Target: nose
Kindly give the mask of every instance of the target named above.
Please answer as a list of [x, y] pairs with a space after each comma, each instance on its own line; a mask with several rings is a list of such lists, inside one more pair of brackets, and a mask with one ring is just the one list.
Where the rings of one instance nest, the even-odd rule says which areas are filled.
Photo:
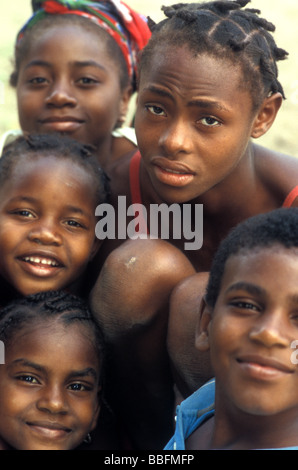
[[49, 107], [63, 107], [67, 106], [71, 107], [75, 107], [77, 103], [76, 97], [74, 95], [72, 87], [70, 83], [65, 80], [54, 83], [50, 90], [49, 94], [46, 99], [46, 105]]
[[286, 327], [284, 324], [283, 314], [280, 315], [276, 312], [269, 312], [259, 318], [252, 329], [250, 335], [250, 339], [263, 345], [268, 348], [275, 347], [288, 347], [290, 343], [290, 339], [286, 332]]
[[28, 239], [32, 242], [40, 245], [51, 246], [49, 245], [60, 246], [63, 244], [63, 240], [58, 228], [54, 223], [50, 221], [44, 222], [40, 221], [39, 223], [34, 226], [31, 230], [28, 235]]
[[174, 156], [180, 153], [187, 154], [191, 153], [192, 147], [192, 138], [189, 126], [187, 122], [181, 117], [177, 117], [170, 125], [168, 123], [167, 126], [162, 133], [159, 140], [160, 147], [162, 148], [164, 154], [169, 157]]
[[39, 400], [38, 398], [36, 405], [39, 410], [47, 412], [53, 414], [66, 414], [68, 409], [68, 405], [65, 396], [63, 388], [58, 384], [49, 384], [44, 386], [40, 392]]

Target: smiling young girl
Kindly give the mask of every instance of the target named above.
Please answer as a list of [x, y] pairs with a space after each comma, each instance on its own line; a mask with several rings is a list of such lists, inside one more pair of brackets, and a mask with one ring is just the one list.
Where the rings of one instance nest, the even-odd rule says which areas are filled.
[[82, 278], [88, 264], [95, 254], [100, 244], [95, 235], [95, 227], [96, 223], [95, 210], [98, 204], [106, 201], [108, 188], [106, 177], [87, 147], [70, 138], [53, 135], [31, 135], [20, 137], [9, 145], [0, 160], [0, 259], [1, 299], [2, 306], [8, 299], [48, 290], [69, 289], [78, 294], [83, 294], [83, 282]]
[[[171, 217], [167, 218], [168, 241], [160, 240], [107, 240], [99, 254], [107, 258], [91, 297], [94, 312], [101, 306], [98, 316], [114, 349], [114, 356], [124, 384], [120, 395], [115, 398], [134, 437], [137, 446], [162, 444], [171, 430], [174, 395], [172, 371], [181, 392], [187, 395], [212, 374], [208, 360], [204, 371], [202, 357], [198, 359], [194, 346], [194, 340], [199, 282], [203, 293], [207, 277], [202, 272], [208, 272], [217, 246], [233, 226], [253, 215], [297, 203], [298, 162], [296, 158], [279, 154], [256, 144], [254, 140], [265, 134], [273, 124], [284, 97], [284, 92], [278, 77], [277, 61], [287, 58], [287, 53], [276, 45], [272, 33], [275, 28], [254, 9], [244, 9], [249, 0], [181, 4], [163, 8], [166, 18], [157, 25], [152, 25], [152, 37], [142, 53], [139, 73], [138, 102], [135, 123], [139, 152], [118, 162], [111, 174], [112, 202], [117, 207], [119, 194], [126, 196], [127, 206], [133, 203], [150, 214], [150, 205], [178, 206], [181, 214], [185, 204], [189, 204], [188, 225], [193, 231], [196, 207], [203, 204], [203, 246], [197, 250], [185, 250], [186, 236], [177, 237]], [[148, 412], [146, 426], [137, 420], [141, 412], [131, 391], [133, 380]], [[145, 430], [155, 428], [152, 442]], [[125, 379], [131, 375], [125, 400]], [[147, 229], [150, 235], [153, 226], [147, 216]]]
[[19, 118], [22, 131], [41, 133], [56, 132], [65, 133], [85, 144], [93, 144], [98, 160], [106, 168], [113, 160], [137, 148], [133, 129], [120, 129], [125, 120], [131, 95], [135, 90], [137, 59], [138, 53], [146, 43], [150, 35], [149, 29], [145, 20], [133, 10], [121, 2], [79, 0], [72, 2], [61, 0], [33, 0], [32, 4], [34, 13], [18, 34], [15, 49], [15, 69], [11, 76], [11, 85], [16, 87]]
[[15, 301], [0, 311], [0, 338], [5, 346], [5, 363], [0, 365], [0, 450], [70, 450], [78, 447], [85, 440], [90, 441], [90, 434], [96, 425], [101, 405], [100, 399], [104, 361], [104, 344], [101, 332], [85, 304], [80, 298], [60, 290], [32, 295]]

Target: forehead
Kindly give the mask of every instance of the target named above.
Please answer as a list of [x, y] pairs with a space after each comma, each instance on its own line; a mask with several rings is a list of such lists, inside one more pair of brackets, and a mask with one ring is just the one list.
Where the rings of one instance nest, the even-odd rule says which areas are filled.
[[[14, 361], [20, 358], [24, 358], [51, 370], [58, 370], [77, 369], [82, 369], [91, 365], [99, 371], [101, 358], [99, 358], [95, 348], [94, 337], [91, 329], [84, 324], [76, 322], [65, 324], [57, 319], [35, 319], [34, 324], [30, 323], [17, 331], [12, 342], [10, 342], [6, 352], [6, 362]], [[60, 360], [63, 356], [63, 361]]]
[[92, 173], [91, 169], [85, 167], [74, 161], [70, 158], [61, 157], [54, 155], [25, 154], [18, 160], [14, 164], [11, 170], [11, 175], [3, 186], [7, 187], [12, 191], [17, 189], [31, 192], [35, 186], [45, 189], [46, 187], [57, 188], [57, 193], [63, 194], [63, 187], [86, 193], [86, 195], [95, 196], [96, 191], [95, 178]]
[[162, 45], [158, 46], [151, 58], [141, 69], [140, 78], [140, 92], [149, 84], [147, 83], [172, 84], [182, 91], [192, 90], [195, 92], [197, 88], [200, 93], [204, 93], [205, 88], [208, 94], [214, 94], [218, 95], [222, 93], [234, 99], [234, 93], [239, 90], [242, 83], [243, 75], [241, 66], [225, 59], [206, 53], [196, 54], [186, 46], [179, 47], [169, 44], [164, 47]]
[[[99, 59], [115, 64], [112, 56], [108, 53], [107, 46], [107, 42], [109, 39], [108, 33], [98, 26], [94, 25], [90, 22], [92, 24], [78, 23], [72, 24], [68, 22], [55, 24], [54, 22], [46, 24], [44, 29], [41, 24], [31, 34], [29, 29], [27, 53], [23, 59], [37, 55], [51, 54], [56, 52], [56, 55], [57, 61], [61, 55], [66, 55], [77, 60], [82, 60], [82, 57], [85, 57], [85, 61]], [[58, 55], [57, 50], [60, 50]]]
[[293, 248], [289, 249], [277, 244], [270, 247], [259, 247], [248, 251], [244, 251], [232, 256], [227, 260], [222, 280], [221, 289], [221, 293], [231, 286], [240, 282], [253, 284], [258, 286], [271, 295], [275, 297], [280, 296], [286, 296], [290, 293], [294, 295], [298, 295], [298, 286], [297, 282], [298, 276], [298, 248]]

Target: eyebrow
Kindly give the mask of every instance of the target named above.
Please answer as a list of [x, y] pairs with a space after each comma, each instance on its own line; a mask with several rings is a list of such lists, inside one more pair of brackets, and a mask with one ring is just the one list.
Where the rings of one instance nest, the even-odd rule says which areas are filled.
[[163, 97], [166, 97], [172, 100], [173, 102], [173, 98], [171, 94], [167, 91], [153, 85], [151, 85], [149, 86], [144, 88], [145, 91], [149, 91], [150, 92], [155, 93]]
[[[84, 61], [75, 61], [71, 64], [77, 68], [94, 67], [98, 68], [105, 71], [105, 67], [99, 63], [93, 60], [86, 60]], [[38, 59], [30, 61], [26, 66], [25, 69], [27, 69], [31, 67], [38, 66], [49, 68], [53, 65], [49, 62], [39, 59]]]
[[[34, 203], [38, 203], [39, 201], [38, 199], [28, 196], [16, 196], [9, 201], [9, 203], [16, 203], [20, 201], [23, 202]], [[69, 212], [80, 214], [89, 217], [91, 216], [91, 211], [88, 213], [82, 209], [78, 207], [70, 205], [65, 206], [65, 207]]]
[[238, 282], [234, 284], [228, 287], [228, 288], [225, 293], [229, 293], [234, 291], [243, 290], [247, 292], [252, 295], [256, 295], [258, 296], [265, 295], [266, 293], [265, 289], [262, 288], [253, 284], [245, 282]]
[[73, 206], [69, 205], [68, 205], [64, 207], [69, 211], [73, 213], [79, 214], [87, 217], [90, 218], [92, 217], [91, 212], [91, 210], [89, 213], [78, 207]]
[[37, 199], [29, 196], [14, 196], [16, 197], [11, 198], [9, 202], [11, 203], [12, 202], [25, 201], [23, 202], [36, 203], [38, 201]]
[[20, 364], [26, 367], [29, 367], [34, 369], [40, 372], [45, 372], [45, 368], [40, 365], [23, 358], [22, 358], [14, 360], [11, 364], [12, 366], [18, 364]]
[[85, 376], [93, 377], [96, 381], [98, 377], [98, 375], [94, 368], [90, 367], [86, 368], [81, 370], [73, 371], [69, 374], [69, 378], [82, 377], [87, 377]]
[[219, 109], [220, 110], [229, 111], [223, 104], [216, 101], [211, 100], [193, 99], [195, 100], [191, 100], [188, 104], [188, 106], [195, 106], [206, 109], [215, 108]]
[[[195, 106], [205, 109], [215, 108], [226, 111], [229, 111], [223, 104], [217, 101], [213, 100], [207, 100], [201, 99], [197, 98], [199, 99], [194, 99], [190, 101], [187, 105], [188, 107]], [[167, 91], [153, 85], [151, 85], [143, 89], [146, 91], [150, 91], [150, 92], [158, 94], [159, 96], [168, 98], [174, 101], [173, 98], [172, 94]]]
[[[93, 379], [97, 380], [98, 376], [95, 369], [91, 367], [87, 367], [87, 368], [80, 370], [75, 370], [70, 372], [68, 376], [68, 378], [83, 377], [89, 376], [95, 378]], [[46, 373], [46, 368], [40, 365], [23, 358], [19, 358], [12, 362], [11, 366], [18, 364], [35, 369], [36, 371]]]
[[85, 61], [75, 61], [73, 64], [74, 66], [79, 67], [94, 67], [98, 68], [102, 70], [106, 70], [104, 66], [97, 62], [93, 60], [89, 60]]

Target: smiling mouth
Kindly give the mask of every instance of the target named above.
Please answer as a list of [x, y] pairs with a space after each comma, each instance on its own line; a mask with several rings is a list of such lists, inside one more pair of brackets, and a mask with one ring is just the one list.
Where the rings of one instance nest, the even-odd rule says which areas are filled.
[[251, 376], [258, 379], [268, 379], [268, 380], [291, 374], [293, 373], [293, 370], [288, 366], [275, 359], [265, 357], [257, 356], [251, 355], [253, 356], [248, 356], [239, 358], [236, 360], [245, 373], [247, 373]]
[[27, 263], [30, 263], [34, 265], [49, 266], [56, 267], [60, 267], [62, 266], [59, 262], [54, 259], [45, 258], [39, 257], [27, 256], [21, 259]]
[[48, 255], [44, 255], [40, 254], [41, 255], [27, 255], [19, 257], [18, 259], [21, 263], [22, 269], [28, 274], [35, 277], [50, 277], [57, 274], [61, 269], [65, 267], [63, 263], [56, 258]]
[[63, 438], [67, 435], [73, 430], [57, 423], [45, 422], [27, 422], [26, 424], [28, 425], [33, 432], [47, 439], [59, 439]]

